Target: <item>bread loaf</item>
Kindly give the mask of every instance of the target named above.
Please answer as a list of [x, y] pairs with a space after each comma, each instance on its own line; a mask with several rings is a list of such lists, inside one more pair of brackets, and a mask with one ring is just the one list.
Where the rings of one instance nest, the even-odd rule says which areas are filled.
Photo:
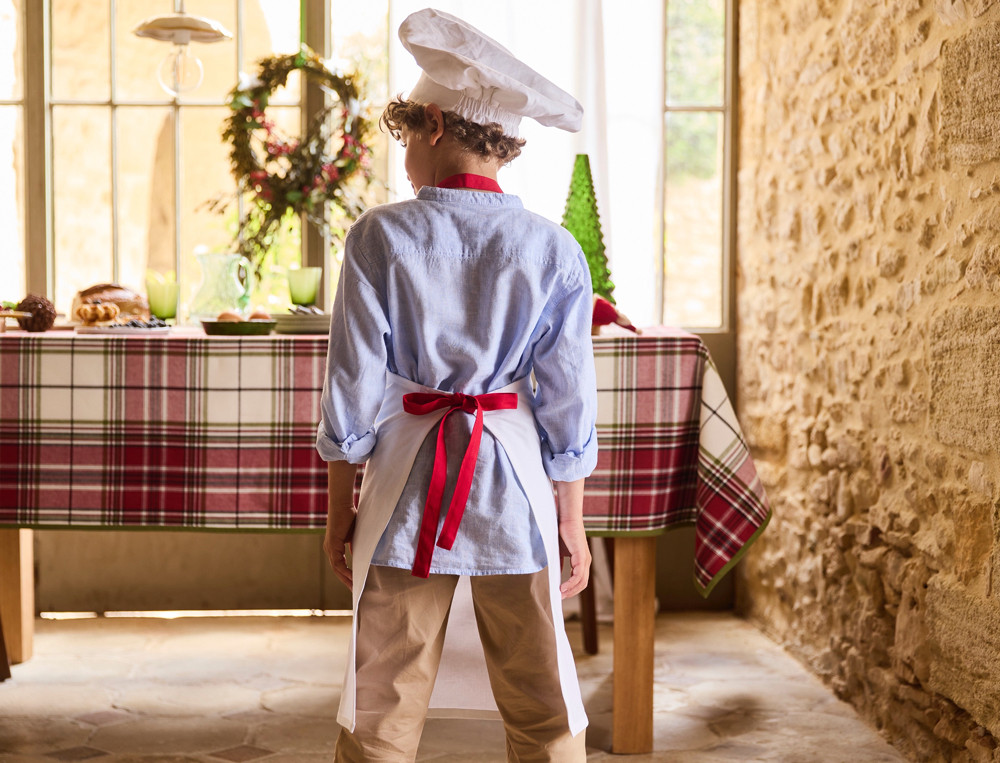
[[75, 296], [70, 315], [78, 316], [78, 307], [87, 304], [115, 304], [119, 309], [120, 318], [127, 320], [134, 318], [142, 320], [149, 320], [150, 316], [149, 306], [146, 297], [118, 284], [97, 284], [81, 291]]
[[112, 302], [103, 303], [86, 303], [79, 306], [74, 313], [77, 318], [86, 324], [110, 321], [115, 320], [120, 313], [120, 309], [116, 303]]

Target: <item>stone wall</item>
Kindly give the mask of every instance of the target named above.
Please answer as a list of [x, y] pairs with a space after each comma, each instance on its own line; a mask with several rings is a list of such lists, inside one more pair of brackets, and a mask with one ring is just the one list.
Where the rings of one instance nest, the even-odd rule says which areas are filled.
[[743, 567], [739, 606], [754, 622], [789, 648], [914, 760], [1000, 761], [1000, 372], [1000, 2], [985, 0], [778, 0], [740, 3], [740, 130], [738, 194], [739, 411], [776, 515]]

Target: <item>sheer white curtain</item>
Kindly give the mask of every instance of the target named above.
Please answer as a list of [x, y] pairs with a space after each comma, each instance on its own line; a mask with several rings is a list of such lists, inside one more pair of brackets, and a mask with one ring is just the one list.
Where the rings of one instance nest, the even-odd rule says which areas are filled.
[[[639, 0], [624, 5], [628, 12], [604, 7], [602, 0], [510, 0], [500, 3], [485, 3], [480, 0], [436, 0], [434, 7], [464, 19], [499, 42], [547, 78], [574, 95], [585, 107], [584, 127], [577, 135], [541, 126], [529, 118], [521, 122], [521, 135], [528, 141], [524, 153], [498, 176], [505, 191], [519, 195], [529, 209], [558, 222], [562, 216], [576, 153], [589, 154], [618, 305], [639, 326], [655, 322], [655, 259], [660, 254], [657, 246], [662, 122], [662, 2]], [[389, 0], [389, 93], [405, 95], [417, 80], [420, 71], [398, 40], [398, 24], [410, 13], [427, 6], [426, 0]], [[393, 145], [390, 150], [390, 199], [409, 198], [412, 194], [402, 168], [402, 153]]]

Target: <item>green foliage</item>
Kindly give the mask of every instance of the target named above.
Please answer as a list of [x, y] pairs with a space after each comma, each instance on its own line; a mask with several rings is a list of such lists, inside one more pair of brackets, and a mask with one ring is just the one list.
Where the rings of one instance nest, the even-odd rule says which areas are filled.
[[575, 160], [566, 207], [561, 224], [575, 237], [586, 257], [590, 270], [593, 292], [613, 303], [612, 293], [614, 289], [606, 254], [588, 156], [580, 153]]
[[715, 176], [718, 171], [720, 144], [719, 130], [721, 122], [720, 116], [713, 112], [686, 112], [669, 114], [667, 119], [666, 138], [666, 162], [668, 183], [690, 177], [705, 179]]
[[[370, 182], [370, 148], [365, 144], [370, 128], [356, 76], [328, 70], [326, 63], [304, 45], [296, 55], [272, 56], [258, 62], [258, 74], [252, 79], [244, 78], [229, 94], [230, 117], [224, 122], [223, 137], [230, 148], [230, 162], [238, 189], [248, 203], [235, 240], [236, 248], [253, 263], [259, 277], [265, 261], [290, 215], [301, 215], [326, 230], [328, 205], [338, 208], [349, 218], [355, 218], [365, 208], [352, 181]], [[304, 135], [298, 138], [283, 136], [266, 113], [270, 95], [285, 84], [293, 70], [337, 96], [336, 101], [313, 118]], [[211, 208], [222, 212], [229, 202], [222, 198], [208, 203]]]
[[[252, 295], [253, 306], [278, 311], [288, 309], [291, 305], [286, 276], [287, 271], [301, 263], [301, 217], [291, 211], [287, 211], [281, 222], [270, 231], [266, 248], [261, 255], [256, 275], [257, 282]], [[241, 222], [234, 204], [225, 213], [226, 228], [236, 241], [241, 232]], [[243, 221], [251, 226], [255, 224], [251, 217]], [[254, 227], [242, 231], [251, 234], [257, 231]]]
[[[717, 106], [722, 104], [725, 66], [725, 0], [667, 0], [667, 102], [673, 106]], [[686, 176], [701, 178], [712, 177], [717, 171], [720, 117], [715, 112], [685, 112], [669, 114], [667, 123], [666, 148], [668, 169], [671, 179]]]
[[723, 78], [725, 59], [725, 4], [723, 0], [667, 0], [667, 95], [670, 103], [676, 105], [702, 105], [719, 104], [723, 94]]

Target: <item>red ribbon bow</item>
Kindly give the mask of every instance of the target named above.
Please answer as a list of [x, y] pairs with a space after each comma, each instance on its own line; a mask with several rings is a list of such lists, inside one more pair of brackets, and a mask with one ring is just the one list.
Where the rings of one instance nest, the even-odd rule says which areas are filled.
[[424, 509], [412, 574], [418, 577], [428, 578], [435, 544], [435, 535], [439, 519], [447, 473], [447, 456], [444, 435], [446, 418], [457, 410], [476, 415], [468, 446], [462, 460], [454, 491], [442, 529], [435, 545], [451, 550], [468, 500], [483, 428], [483, 412], [502, 409], [515, 409], [517, 405], [517, 393], [491, 393], [475, 396], [458, 393], [410, 393], [403, 396], [403, 410], [413, 415], [426, 415], [445, 408], [449, 409], [439, 423], [434, 464]]

